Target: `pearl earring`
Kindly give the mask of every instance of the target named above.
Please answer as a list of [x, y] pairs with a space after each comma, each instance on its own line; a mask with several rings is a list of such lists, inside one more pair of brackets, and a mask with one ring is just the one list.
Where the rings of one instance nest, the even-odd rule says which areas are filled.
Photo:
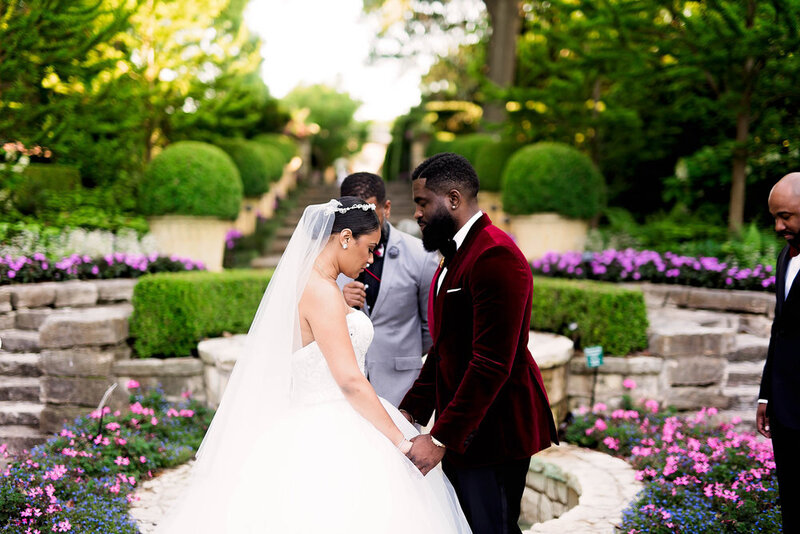
[[347, 243], [343, 243], [342, 246], [343, 249], [347, 249], [348, 247]]
[[451, 209], [456, 209], [456, 206], [454, 205], [450, 206], [453, 208]]

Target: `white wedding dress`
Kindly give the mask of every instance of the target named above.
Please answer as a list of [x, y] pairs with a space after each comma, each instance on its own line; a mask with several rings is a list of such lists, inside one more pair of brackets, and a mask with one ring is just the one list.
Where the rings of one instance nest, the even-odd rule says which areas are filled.
[[[382, 434], [349, 404], [336, 383], [316, 342], [312, 342], [294, 353], [291, 358], [291, 408], [256, 440], [245, 460], [227, 507], [227, 533], [246, 533], [406, 534], [413, 533], [441, 534], [470, 532], [454, 491], [439, 466], [424, 477], [410, 461]], [[373, 336], [372, 323], [361, 311], [348, 313], [347, 321], [356, 357], [363, 373], [365, 356]], [[383, 401], [384, 406], [408, 439], [419, 434], [390, 403]]]

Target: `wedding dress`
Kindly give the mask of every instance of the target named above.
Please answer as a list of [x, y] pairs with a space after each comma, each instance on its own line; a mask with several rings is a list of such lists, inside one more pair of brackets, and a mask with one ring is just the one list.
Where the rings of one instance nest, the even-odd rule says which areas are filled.
[[[335, 200], [307, 207], [267, 287], [217, 411], [198, 452], [186, 490], [158, 525], [157, 534], [310, 534], [320, 532], [328, 534], [464, 534], [470, 531], [453, 489], [439, 466], [423, 477], [417, 468], [381, 433], [349, 404], [338, 387], [316, 342], [302, 346], [298, 306], [316, 258], [329, 240], [339, 202]], [[363, 374], [365, 355], [374, 333], [367, 315], [353, 311], [346, 320], [357, 361]], [[419, 434], [391, 404], [382, 400], [385, 409], [408, 439]]]
[[[423, 477], [417, 468], [378, 430], [351, 407], [336, 383], [315, 341], [292, 354], [292, 406], [270, 431], [258, 439], [234, 492], [228, 519], [229, 531], [240, 533], [303, 533], [322, 532], [333, 534], [407, 534], [414, 532], [437, 534], [470, 532], [452, 487], [439, 467]], [[364, 313], [357, 311], [348, 314], [347, 323], [359, 366], [363, 372], [366, 353], [373, 336], [372, 324]], [[417, 435], [416, 429], [387, 401], [382, 403], [408, 439]]]

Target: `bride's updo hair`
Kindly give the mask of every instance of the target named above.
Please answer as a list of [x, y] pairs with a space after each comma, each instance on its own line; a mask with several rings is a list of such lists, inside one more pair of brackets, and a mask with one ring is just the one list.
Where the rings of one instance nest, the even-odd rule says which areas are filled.
[[[345, 229], [350, 229], [355, 239], [364, 234], [372, 232], [379, 228], [379, 222], [375, 209], [352, 208], [343, 213], [336, 211], [331, 234], [337, 234]], [[348, 208], [358, 205], [367, 205], [365, 201], [359, 198], [351, 196], [345, 196], [338, 199], [341, 208]]]

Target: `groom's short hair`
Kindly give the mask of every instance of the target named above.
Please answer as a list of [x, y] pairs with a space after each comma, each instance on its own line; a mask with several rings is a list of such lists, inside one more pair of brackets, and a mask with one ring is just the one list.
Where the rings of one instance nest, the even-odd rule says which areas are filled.
[[469, 198], [476, 198], [479, 188], [479, 180], [476, 172], [468, 160], [463, 156], [453, 153], [444, 152], [433, 155], [421, 163], [412, 173], [412, 181], [421, 178], [427, 179], [425, 187], [440, 195], [445, 194], [452, 189], [456, 189]]
[[380, 205], [386, 201], [386, 192], [385, 185], [381, 177], [376, 174], [367, 172], [358, 172], [349, 175], [343, 181], [340, 188], [340, 194], [343, 196], [354, 196], [365, 200], [374, 197]]

